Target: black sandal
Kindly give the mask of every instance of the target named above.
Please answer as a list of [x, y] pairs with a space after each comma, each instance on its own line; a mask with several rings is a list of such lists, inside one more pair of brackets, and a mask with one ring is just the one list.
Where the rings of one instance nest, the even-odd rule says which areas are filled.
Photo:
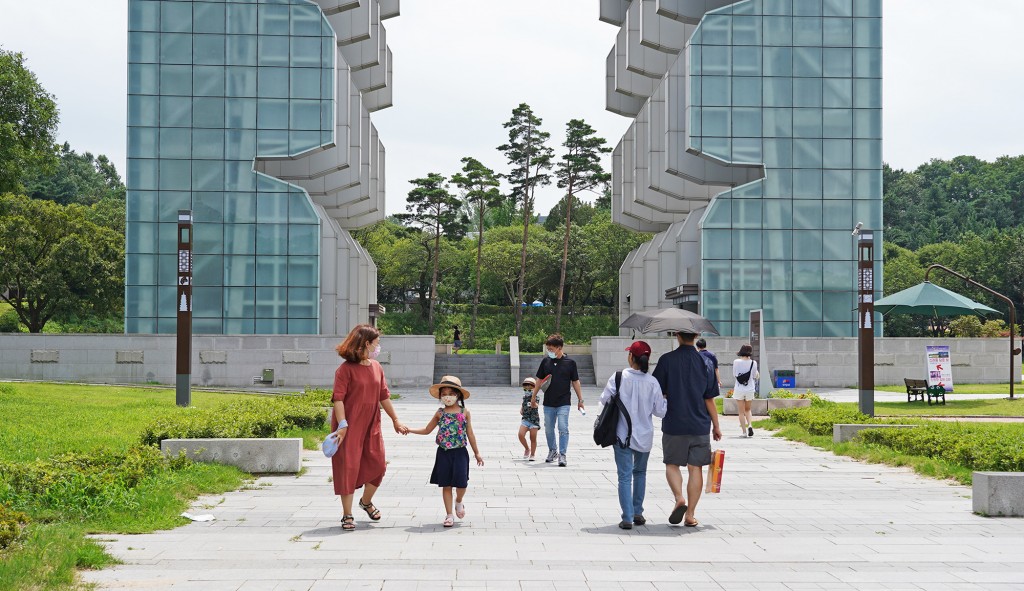
[[352, 531], [356, 528], [354, 519], [354, 515], [344, 515], [341, 520], [341, 526], [343, 531]]
[[361, 500], [358, 503], [360, 508], [364, 510], [372, 521], [379, 521], [381, 517], [380, 511], [374, 506], [372, 502], [364, 504]]

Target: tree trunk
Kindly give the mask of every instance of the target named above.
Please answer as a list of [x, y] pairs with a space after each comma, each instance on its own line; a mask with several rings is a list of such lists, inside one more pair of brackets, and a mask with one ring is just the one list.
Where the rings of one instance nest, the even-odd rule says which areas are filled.
[[482, 247], [484, 224], [484, 210], [485, 208], [482, 197], [478, 209], [479, 216], [478, 227], [478, 244], [476, 264], [476, 286], [473, 304], [469, 344], [469, 348], [475, 348], [475, 331], [481, 287], [481, 273]]
[[521, 265], [517, 291], [517, 300], [515, 304], [516, 332], [517, 337], [521, 336], [522, 313], [525, 279], [528, 233], [531, 217], [531, 208], [527, 196], [528, 192], [524, 192], [524, 217], [523, 240], [521, 252]]
[[573, 179], [571, 177], [567, 188], [566, 203], [566, 223], [559, 285], [557, 297], [555, 332], [560, 332], [560, 324], [565, 287], [568, 247], [570, 238], [571, 220], [571, 212], [573, 192]]
[[435, 331], [435, 317], [434, 313], [435, 309], [435, 304], [437, 297], [437, 283], [439, 271], [440, 228], [440, 222], [438, 221], [435, 226], [434, 263], [433, 270], [430, 293], [428, 323], [430, 334], [433, 335]]

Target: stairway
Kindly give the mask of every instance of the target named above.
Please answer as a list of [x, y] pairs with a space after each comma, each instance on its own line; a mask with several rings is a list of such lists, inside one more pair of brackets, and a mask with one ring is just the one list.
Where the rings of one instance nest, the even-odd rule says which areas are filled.
[[466, 388], [470, 390], [476, 386], [511, 386], [510, 356], [501, 354], [495, 355], [464, 354], [452, 355], [435, 353], [434, 372], [434, 383], [439, 383], [441, 376], [450, 375], [458, 377]]
[[[588, 386], [592, 386], [596, 384], [595, 372], [592, 355], [566, 355], [576, 362], [581, 385]], [[535, 376], [541, 362], [544, 357], [541, 355], [522, 355], [520, 359], [521, 368], [520, 371], [520, 377]], [[603, 380], [600, 385], [605, 385]]]

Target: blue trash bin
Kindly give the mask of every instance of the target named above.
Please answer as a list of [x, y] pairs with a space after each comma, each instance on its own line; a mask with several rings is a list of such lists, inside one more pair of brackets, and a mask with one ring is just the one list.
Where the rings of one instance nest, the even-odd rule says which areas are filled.
[[778, 369], [772, 371], [772, 380], [775, 388], [793, 388], [796, 386], [795, 379], [795, 370], [787, 369]]

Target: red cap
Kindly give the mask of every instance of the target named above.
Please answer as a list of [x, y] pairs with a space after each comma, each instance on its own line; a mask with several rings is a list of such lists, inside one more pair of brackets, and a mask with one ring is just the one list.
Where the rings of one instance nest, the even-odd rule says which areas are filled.
[[635, 341], [628, 347], [625, 350], [629, 352], [636, 358], [643, 356], [650, 356], [651, 352], [650, 346], [645, 341]]

